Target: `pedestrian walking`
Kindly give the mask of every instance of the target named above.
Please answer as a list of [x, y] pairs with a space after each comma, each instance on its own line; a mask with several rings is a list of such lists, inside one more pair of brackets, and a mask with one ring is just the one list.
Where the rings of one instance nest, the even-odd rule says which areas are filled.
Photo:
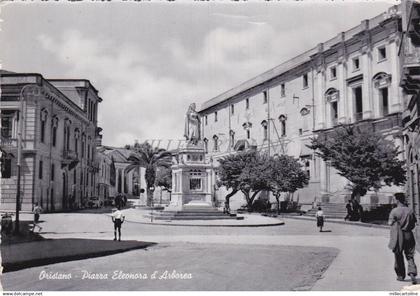
[[389, 248], [393, 251], [395, 258], [394, 269], [397, 275], [397, 280], [402, 282], [405, 278], [406, 272], [403, 254], [405, 255], [408, 267], [408, 274], [413, 284], [417, 284], [416, 275], [417, 277], [417, 268], [414, 259], [415, 251], [415, 241], [412, 229], [413, 230], [415, 228], [417, 220], [413, 211], [413, 210], [407, 207], [404, 193], [395, 193], [395, 198], [398, 206], [391, 210], [389, 217], [389, 225], [391, 226]]
[[322, 232], [322, 229], [324, 225], [325, 219], [325, 217], [321, 207], [318, 207], [318, 211], [316, 212], [317, 226], [321, 229], [318, 231]]
[[125, 219], [125, 217], [119, 209], [115, 209], [115, 210], [112, 214], [112, 220], [114, 224], [114, 241], [116, 241], [117, 239], [117, 230], [118, 232], [118, 239], [120, 242], [121, 240], [121, 226], [123, 223]]
[[42, 230], [42, 227], [38, 225], [38, 224], [42, 210], [41, 206], [38, 205], [38, 202], [36, 202], [34, 206], [33, 211], [34, 216], [32, 232], [34, 232], [36, 226], [37, 228], [38, 226], [39, 232]]

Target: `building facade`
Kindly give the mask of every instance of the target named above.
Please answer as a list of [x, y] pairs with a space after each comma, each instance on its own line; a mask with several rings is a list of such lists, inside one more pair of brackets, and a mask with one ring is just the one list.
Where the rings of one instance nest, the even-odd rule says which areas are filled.
[[[317, 201], [342, 203], [349, 198], [348, 181], [337, 174], [335, 170], [315, 155], [306, 145], [310, 143], [310, 139], [320, 133], [328, 133], [340, 124], [355, 123], [367, 123], [393, 140], [400, 149], [405, 150], [401, 135], [401, 114], [403, 110], [403, 95], [399, 87], [400, 75], [400, 64], [398, 53], [401, 35], [400, 29], [401, 19], [399, 6], [393, 6], [389, 10], [374, 18], [362, 21], [358, 26], [350, 29], [288, 61], [206, 102], [201, 106], [200, 113], [202, 120], [202, 134], [210, 157], [215, 160], [225, 155], [246, 149], [253, 146], [270, 154], [287, 154], [299, 159], [310, 177], [309, 186], [294, 193], [301, 203], [310, 203]], [[393, 193], [402, 188], [385, 187], [379, 192], [370, 192], [360, 200], [363, 204], [382, 203], [389, 203]], [[218, 199], [223, 200], [226, 193], [222, 188], [218, 193]]]
[[[410, 205], [416, 214], [418, 219], [420, 218], [420, 194], [419, 170], [420, 164], [420, 74], [420, 29], [418, 25], [420, 17], [420, 4], [415, 1], [403, 1], [402, 6], [402, 34], [400, 50], [401, 78], [400, 82], [403, 92], [405, 104], [405, 110], [402, 117], [404, 127], [403, 131], [406, 148], [407, 176], [407, 182], [406, 186], [408, 199]], [[417, 230], [418, 238], [420, 234], [419, 230]]]
[[20, 133], [22, 141], [21, 165], [22, 169], [21, 180], [21, 209], [27, 211], [32, 210], [32, 206], [36, 201], [47, 211], [58, 211], [79, 208], [87, 204], [88, 198], [97, 194], [96, 138], [98, 134], [97, 119], [98, 105], [103, 100], [99, 97], [98, 92], [88, 80], [55, 80], [45, 79], [41, 74], [15, 73], [2, 71], [0, 76], [1, 94], [0, 108], [1, 112], [1, 139], [2, 155], [1, 178], [1, 202], [0, 209], [5, 210], [16, 210], [17, 184], [18, 139]]

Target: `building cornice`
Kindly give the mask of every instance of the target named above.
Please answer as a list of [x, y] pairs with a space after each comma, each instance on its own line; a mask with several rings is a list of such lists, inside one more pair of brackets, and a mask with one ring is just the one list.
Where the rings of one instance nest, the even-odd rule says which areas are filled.
[[[258, 89], [264, 89], [270, 86], [270, 82], [278, 81], [286, 81], [292, 78], [288, 75], [292, 76], [298, 72], [298, 68], [306, 66], [306, 71], [313, 69], [321, 72], [325, 67], [325, 56], [334, 52], [338, 53], [337, 59], [348, 54], [347, 48], [356, 43], [360, 42], [360, 48], [370, 46], [371, 38], [372, 33], [387, 29], [388, 24], [399, 21], [401, 18], [399, 14], [401, 8], [395, 5], [385, 12], [371, 19], [362, 21], [359, 25], [339, 34], [323, 43], [318, 44], [317, 46], [255, 77], [203, 103], [199, 112], [202, 114], [210, 113], [212, 109], [219, 107], [223, 104], [228, 104], [236, 99], [247, 96]], [[361, 43], [360, 37], [364, 37]]]

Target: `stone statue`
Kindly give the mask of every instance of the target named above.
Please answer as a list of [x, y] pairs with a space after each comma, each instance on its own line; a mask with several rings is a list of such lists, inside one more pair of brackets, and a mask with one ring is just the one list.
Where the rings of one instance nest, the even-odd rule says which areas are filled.
[[198, 141], [201, 140], [201, 130], [200, 117], [198, 113], [195, 109], [196, 107], [195, 103], [192, 103], [189, 107], [187, 113], [186, 112], [185, 124], [184, 135], [187, 141], [192, 144], [197, 145]]

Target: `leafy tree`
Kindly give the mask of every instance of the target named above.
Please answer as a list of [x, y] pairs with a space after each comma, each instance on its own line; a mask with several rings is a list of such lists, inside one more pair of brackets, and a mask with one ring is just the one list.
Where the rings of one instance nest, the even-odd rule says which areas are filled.
[[152, 204], [153, 194], [150, 188], [155, 185], [156, 176], [156, 172], [158, 168], [169, 168], [171, 165], [172, 154], [164, 149], [153, 147], [148, 143], [146, 142], [142, 144], [136, 144], [127, 148], [132, 151], [128, 159], [128, 161], [132, 163], [126, 167], [126, 172], [143, 167], [145, 168], [145, 178], [147, 186], [147, 205], [149, 206]]
[[337, 170], [340, 175], [346, 178], [352, 183], [351, 187], [353, 196], [357, 195], [361, 196], [365, 195], [368, 190], [377, 190], [385, 184], [389, 186], [393, 184], [398, 186], [404, 184], [406, 180], [404, 162], [398, 159], [399, 151], [392, 141], [388, 140], [382, 135], [372, 130], [371, 126], [364, 126], [344, 125], [327, 134], [322, 134], [317, 137], [312, 139], [311, 144], [307, 146], [317, 152], [315, 153], [325, 161], [329, 161], [333, 167]]
[[244, 195], [247, 203], [248, 210], [252, 210], [252, 206], [256, 197], [261, 191], [270, 189], [268, 180], [271, 173], [270, 164], [270, 158], [265, 154], [261, 154], [256, 152], [249, 160], [249, 161], [243, 170], [239, 178], [241, 185], [240, 189]]
[[231, 191], [225, 198], [225, 204], [226, 208], [229, 208], [229, 202], [231, 197], [240, 191], [244, 194], [247, 204], [248, 209], [252, 209], [252, 205], [258, 193], [269, 188], [266, 177], [268, 172], [268, 159], [265, 155], [261, 154], [254, 150], [243, 152], [226, 156], [219, 160], [220, 165], [219, 168], [219, 177], [218, 186], [224, 186]]
[[226, 195], [225, 200], [225, 208], [229, 209], [230, 198], [234, 195], [241, 190], [242, 184], [241, 176], [242, 172], [248, 164], [253, 157], [254, 159], [256, 152], [254, 151], [249, 151], [245, 152], [241, 152], [236, 154], [232, 154], [224, 157], [219, 160], [218, 176], [219, 178], [217, 184], [219, 186], [225, 186], [227, 189], [232, 191]]
[[270, 164], [270, 168], [268, 177], [268, 181], [270, 186], [270, 190], [276, 198], [277, 202], [277, 213], [281, 212], [280, 211], [280, 198], [281, 194], [286, 192], [291, 193], [295, 192], [297, 189], [302, 188], [307, 185], [309, 179], [306, 173], [302, 169], [301, 164], [297, 160], [290, 156], [286, 155], [281, 155], [279, 156], [271, 157], [269, 164]]

